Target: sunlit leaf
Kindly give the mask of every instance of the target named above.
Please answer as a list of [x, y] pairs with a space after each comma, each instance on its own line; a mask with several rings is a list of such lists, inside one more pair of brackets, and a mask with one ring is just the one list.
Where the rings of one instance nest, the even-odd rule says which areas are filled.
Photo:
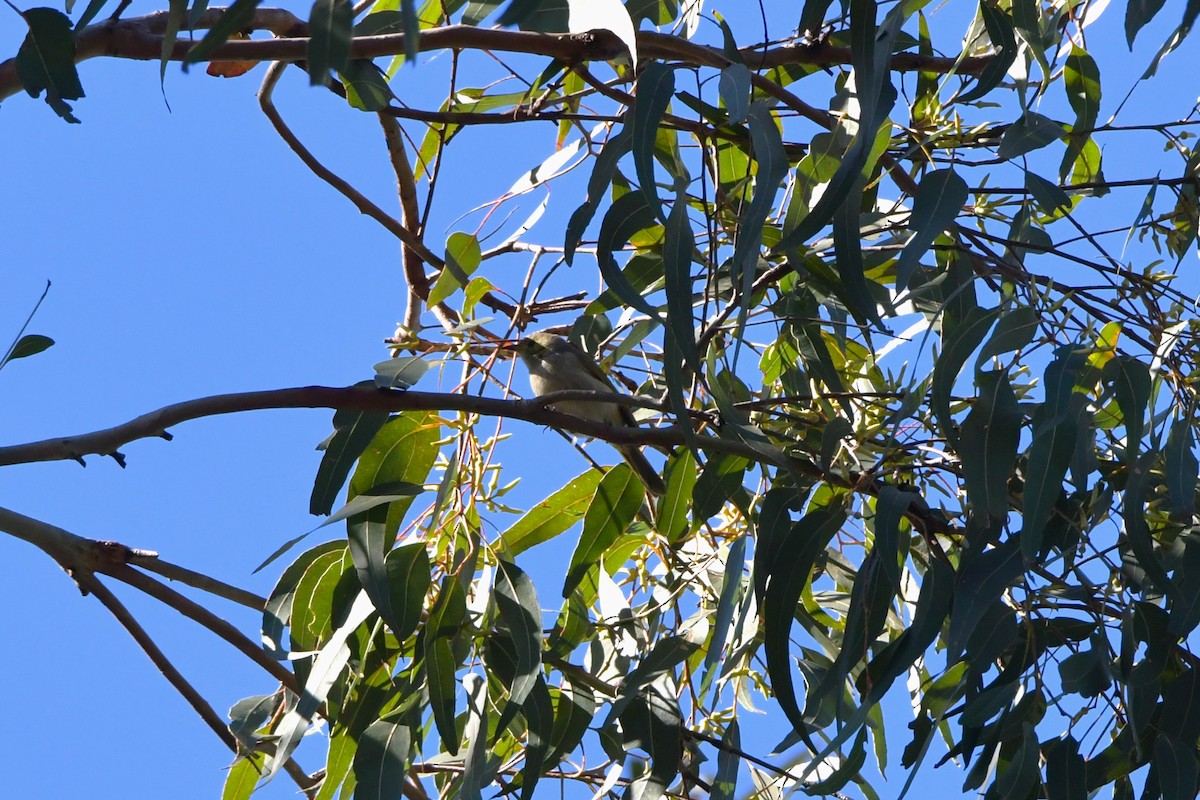
[[630, 468], [622, 463], [610, 469], [601, 481], [584, 517], [583, 531], [570, 561], [562, 594], [565, 599], [582, 580], [588, 571], [623, 534], [641, 506], [644, 496], [642, 484]]

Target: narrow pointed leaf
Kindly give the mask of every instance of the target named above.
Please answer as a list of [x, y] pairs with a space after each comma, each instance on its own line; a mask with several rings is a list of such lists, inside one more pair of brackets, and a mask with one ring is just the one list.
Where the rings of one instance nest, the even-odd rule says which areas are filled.
[[663, 215], [654, 173], [654, 152], [659, 125], [674, 93], [674, 69], [659, 61], [650, 61], [642, 71], [637, 81], [636, 100], [631, 111], [631, 145], [636, 172], [642, 193], [651, 212], [660, 219]]
[[509, 690], [509, 696], [495, 728], [495, 736], [499, 737], [514, 718], [540, 677], [542, 636], [539, 604], [533, 583], [526, 573], [510, 562], [499, 560], [493, 592], [497, 610], [510, 635], [515, 655], [514, 674]]
[[358, 739], [358, 746], [353, 761], [356, 784], [354, 796], [355, 800], [387, 800], [401, 796], [404, 792], [412, 747], [412, 730], [399, 720], [380, 719], [368, 726]]
[[988, 95], [1005, 77], [1009, 68], [1014, 62], [1019, 51], [1013, 19], [992, 0], [980, 0], [979, 11], [989, 38], [997, 52], [989, 57], [988, 62], [976, 78], [976, 83], [970, 90], [959, 97], [960, 103], [969, 103]]
[[934, 239], [950, 227], [967, 202], [968, 188], [966, 183], [953, 169], [947, 168], [928, 173], [921, 180], [913, 200], [913, 211], [907, 226], [912, 233], [895, 265], [897, 287], [907, 287], [919, 260], [933, 243]]
[[797, 733], [807, 736], [804, 715], [797, 702], [794, 686], [789, 641], [796, 606], [811, 576], [812, 567], [817, 557], [846, 521], [846, 513], [840, 506], [820, 508], [807, 514], [794, 524], [788, 537], [779, 550], [779, 556], [767, 578], [766, 591], [760, 612], [765, 628], [764, 650], [769, 678], [779, 703]]
[[590, 469], [584, 473], [571, 479], [565, 486], [544, 499], [531, 508], [499, 537], [501, 551], [510, 557], [514, 557], [536, 545], [548, 541], [568, 530], [582, 519], [604, 474], [596, 470]]
[[969, 502], [974, 512], [1002, 520], [1008, 515], [1008, 481], [1012, 473], [1017, 454], [1022, 416], [1006, 371], [984, 371], [977, 376], [978, 396], [962, 427], [960, 449], [963, 460], [963, 476]]
[[1196, 507], [1195, 499], [1198, 473], [1200, 469], [1193, 447], [1192, 434], [1193, 415], [1189, 414], [1185, 418], [1177, 420], [1171, 427], [1165, 450], [1165, 477], [1171, 509], [1175, 514], [1185, 515], [1189, 518], [1195, 513]]
[[455, 674], [459, 665], [454, 655], [452, 642], [464, 623], [467, 611], [465, 591], [454, 575], [448, 575], [443, 581], [438, 599], [429, 615], [424, 634], [424, 647], [426, 682], [435, 725], [444, 747], [450, 754], [457, 754], [459, 746], [455, 715], [455, 698], [458, 684]]
[[992, 325], [1001, 313], [999, 309], [987, 310], [974, 306], [960, 322], [944, 327], [942, 351], [934, 366], [931, 388], [931, 406], [941, 431], [951, 444], [956, 444], [959, 437], [958, 426], [952, 418], [950, 410], [950, 397], [958, 376], [970, 355], [983, 341]]
[[601, 481], [584, 517], [583, 532], [571, 558], [562, 595], [565, 599], [584, 578], [587, 572], [619, 538], [633, 520], [644, 499], [644, 490], [640, 481], [629, 467], [622, 463], [609, 470]]

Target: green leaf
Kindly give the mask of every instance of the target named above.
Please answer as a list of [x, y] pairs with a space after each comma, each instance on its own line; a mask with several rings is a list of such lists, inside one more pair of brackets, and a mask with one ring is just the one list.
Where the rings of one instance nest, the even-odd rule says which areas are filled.
[[[435, 411], [408, 411], [394, 417], [381, 427], [362, 453], [348, 489], [348, 499], [352, 500], [359, 495], [368, 493], [378, 486], [401, 484], [424, 485], [436, 461], [441, 433], [441, 421]], [[388, 508], [388, 536], [394, 536], [414, 498], [407, 496], [393, 502]]]
[[201, 40], [189, 50], [184, 61], [185, 66], [207, 60], [209, 55], [232, 36], [248, 29], [254, 17], [254, 12], [263, 0], [234, 0]]
[[1148, 778], [1147, 784], [1157, 779], [1157, 783], [1161, 788], [1163, 800], [1190, 800], [1196, 797], [1198, 788], [1197, 759], [1194, 746], [1190, 746], [1169, 731], [1163, 731], [1155, 742], [1152, 760], [1152, 773]]
[[[858, 204], [847, 200], [833, 215], [833, 233], [837, 274], [840, 280], [839, 295], [860, 325], [868, 322], [881, 323], [875, 300], [871, 293], [866, 279], [861, 244], [863, 236], [860, 224], [861, 216]], [[859, 196], [866, 190], [866, 179], [859, 179], [850, 191], [851, 198]]]
[[400, 0], [400, 9], [403, 19], [405, 39], [405, 56], [407, 60], [414, 63], [419, 52], [420, 22], [415, 0]]
[[548, 767], [556, 766], [561, 759], [570, 754], [581, 742], [593, 719], [596, 707], [595, 697], [591, 689], [585, 684], [573, 681], [568, 678], [563, 681], [561, 688], [555, 698], [555, 712], [551, 754], [545, 762]]
[[968, 190], [966, 182], [951, 168], [930, 172], [922, 178], [913, 199], [913, 210], [907, 226], [912, 233], [895, 265], [897, 287], [908, 287], [912, 274], [920, 259], [938, 236], [949, 229], [967, 202]]
[[1152, 385], [1149, 368], [1132, 356], [1118, 355], [1105, 365], [1103, 374], [1105, 380], [1111, 384], [1126, 432], [1125, 457], [1128, 464], [1137, 460], [1143, 434], [1145, 414], [1149, 405]]
[[736, 717], [727, 724], [722, 737], [722, 746], [718, 752], [716, 776], [713, 781], [710, 800], [734, 800], [736, 793], [737, 777], [740, 764], [740, 758], [738, 754], [741, 749], [740, 732]]
[[424, 603], [430, 584], [431, 565], [424, 542], [419, 541], [398, 547], [387, 554], [385, 568], [390, 589], [390, 602], [393, 619], [388, 623], [397, 639], [402, 643], [417, 629], [424, 609]]
[[1064, 83], [1069, 103], [1076, 114], [1072, 132], [1090, 132], [1095, 126], [1098, 117], [1101, 99], [1101, 88], [1099, 71], [1095, 61], [1087, 51], [1073, 44], [1064, 67]]
[[311, 85], [320, 86], [327, 84], [331, 70], [341, 71], [345, 69], [350, 57], [354, 12], [349, 0], [314, 0], [309, 19], [310, 35], [307, 51], [308, 62], [307, 67]]
[[1111, 681], [1105, 654], [1096, 648], [1091, 648], [1068, 656], [1059, 663], [1059, 670], [1063, 692], [1080, 694], [1084, 697], [1097, 697], [1110, 687]]
[[739, 456], [724, 455], [710, 458], [703, 468], [693, 491], [693, 524], [701, 524], [719, 512], [741, 486], [749, 460]]
[[[767, 102], [759, 100], [750, 106], [747, 117], [754, 160], [757, 164], [753, 195], [739, 221], [738, 232], [731, 264], [731, 278], [740, 288], [743, 297], [749, 297], [761, 255], [764, 228], [773, 209], [775, 198], [788, 171], [789, 164], [780, 133]], [[749, 304], [742, 303], [739, 308], [739, 330], [744, 326]]]
[[675, 697], [655, 688], [641, 694], [632, 701], [620, 717], [625, 749], [638, 748], [646, 752], [651, 758], [650, 770], [630, 785], [630, 799], [635, 800], [657, 800], [663, 796], [678, 773], [682, 749], [682, 715]]
[[487, 697], [487, 680], [473, 671], [463, 676], [462, 682], [467, 695], [467, 712], [464, 736], [468, 743], [467, 750], [464, 759], [464, 768], [458, 794], [458, 800], [482, 800], [482, 788], [491, 781], [493, 770], [489, 769], [488, 724], [489, 711]]
[[1018, 746], [1010, 761], [999, 773], [987, 796], [999, 800], [1025, 800], [1038, 784], [1040, 776], [1039, 761], [1040, 754], [1036, 732], [1032, 723], [1026, 721], [1022, 723], [1022, 735]]
[[521, 774], [521, 800], [533, 800], [534, 790], [543, 770], [549, 766], [546, 759], [551, 749], [555, 722], [553, 700], [543, 677], [539, 671], [532, 690], [526, 699], [522, 709], [526, 721], [527, 739], [524, 755], [525, 761]]
[[374, 364], [375, 384], [377, 388], [388, 389], [406, 390], [416, 384], [432, 366], [431, 362], [420, 356], [399, 356]]
[[1032, 422], [1032, 443], [1030, 447], [1025, 485], [1023, 527], [1020, 535], [1024, 557], [1033, 559], [1041, 552], [1045, 530], [1062, 490], [1062, 483], [1076, 449], [1076, 444], [1086, 418], [1086, 396], [1073, 391], [1078, 380], [1080, 370], [1086, 366], [1086, 357], [1081, 351], [1068, 349], [1046, 367], [1043, 382], [1046, 387], [1046, 400], [1034, 415]]
[[606, 142], [596, 158], [588, 184], [585, 202], [573, 212], [565, 231], [564, 253], [568, 265], [572, 264], [575, 251], [582, 239], [583, 234], [605, 196], [615, 174], [619, 160], [630, 150], [632, 142], [632, 127], [627, 125]]
[[1151, 450], [1130, 464], [1123, 504], [1126, 538], [1133, 557], [1149, 581], [1150, 588], [1174, 598], [1176, 592], [1154, 550], [1152, 535], [1146, 519], [1146, 505], [1150, 489], [1151, 470], [1157, 460], [1157, 454]]
[[654, 158], [657, 135], [663, 117], [674, 93], [674, 70], [660, 61], [650, 61], [638, 76], [635, 95], [636, 99], [631, 110], [631, 145], [636, 173], [647, 206], [656, 219], [663, 216], [654, 173]]
[[962, 458], [962, 470], [968, 500], [974, 513], [985, 515], [994, 520], [1004, 520], [1008, 512], [1008, 480], [1012, 473], [1020, 437], [1022, 415], [1006, 371], [984, 371], [977, 375], [978, 396], [962, 427], [961, 440], [958, 449]]
[[951, 661], [956, 661], [966, 647], [970, 637], [975, 632], [993, 604], [997, 602], [1004, 591], [1022, 574], [1024, 566], [1021, 554], [1020, 543], [1016, 538], [1011, 538], [1001, 544], [969, 559], [961, 565], [954, 594], [953, 605], [946, 641], [947, 658]]
[[390, 87], [385, 73], [369, 59], [351, 59], [345, 66], [338, 74], [346, 91], [347, 100], [352, 107], [369, 112], [384, 110], [389, 107], [395, 96]]
[[804, 714], [797, 703], [792, 674], [789, 640], [797, 604], [811, 577], [812, 569], [817, 557], [846, 522], [846, 511], [839, 505], [823, 507], [810, 512], [794, 524], [790, 533], [778, 550], [778, 556], [767, 566], [766, 589], [760, 612], [765, 631], [764, 650], [768, 672], [773, 690], [781, 707], [797, 733], [808, 739]]
[[918, 658], [922, 657], [940, 633], [955, 594], [955, 576], [952, 567], [941, 559], [933, 559], [921, 581], [920, 590], [911, 623], [894, 641], [890, 643], [871, 660], [864, 674], [869, 681], [869, 689], [863, 706], [867, 707], [879, 701], [898, 676], [906, 673]]
[[970, 355], [982, 342], [1000, 313], [999, 309], [987, 310], [973, 306], [963, 319], [952, 324], [948, 319], [944, 325], [942, 351], [934, 366], [931, 388], [931, 406], [941, 431], [951, 445], [957, 446], [959, 435], [958, 425], [953, 420], [950, 410], [950, 396], [958, 376]]
[[1058, 214], [1060, 210], [1069, 210], [1073, 202], [1068, 194], [1057, 185], [1031, 172], [1025, 172], [1025, 187], [1043, 212], [1049, 215]]
[[618, 689], [618, 694], [611, 706], [608, 716], [601, 726], [606, 727], [612, 724], [638, 696], [648, 691], [649, 685], [668, 674], [674, 674], [674, 670], [699, 649], [699, 645], [687, 636], [679, 635], [664, 638], [658, 641], [642, 661], [621, 680]]
[[84, 95], [75, 64], [76, 46], [70, 20], [59, 11], [47, 8], [35, 8], [20, 12], [29, 29], [16, 55], [14, 65], [19, 79], [28, 94], [33, 98], [45, 91], [45, 102], [61, 117], [69, 123], [78, 123], [67, 100], [82, 99]]
[[455, 231], [447, 240], [445, 267], [438, 276], [430, 292], [427, 305], [432, 306], [439, 304], [469, 282], [471, 276], [479, 266], [482, 260], [482, 252], [479, 241], [475, 235]]
[[221, 800], [249, 800], [257, 787], [267, 758], [266, 753], [256, 752], [252, 752], [244, 754], [240, 754], [228, 771], [222, 790]]
[[981, 350], [975, 364], [976, 371], [989, 359], [1002, 354], [1022, 349], [1033, 340], [1040, 322], [1040, 318], [1036, 310], [1029, 306], [1021, 306], [1008, 310], [1000, 315], [992, 334]]
[[1065, 734], [1063, 738], [1050, 741], [1042, 749], [1046, 764], [1046, 787], [1048, 796], [1061, 800], [1086, 800], [1088, 793], [1086, 782], [1086, 762], [1079, 752], [1079, 743], [1070, 734]]
[[666, 493], [657, 501], [656, 528], [673, 544], [680, 542], [688, 533], [690, 529], [688, 514], [698, 476], [695, 458], [690, 450], [680, 449], [668, 459], [665, 472]]
[[42, 335], [30, 334], [21, 337], [13, 346], [7, 358], [1, 363], [6, 363], [10, 361], [35, 355], [46, 350], [55, 343], [53, 339]]
[[548, 541], [573, 527], [584, 515], [604, 474], [598, 470], [590, 469], [582, 474], [570, 480], [565, 486], [544, 499], [531, 508], [499, 537], [497, 549], [510, 557], [514, 557], [538, 544]]
[[1014, 27], [1017, 33], [1027, 46], [1029, 51], [1037, 62], [1046, 80], [1050, 79], [1051, 72], [1045, 51], [1045, 46], [1041, 30], [1042, 24], [1040, 11], [1041, 5], [1037, 0], [1012, 0], [1011, 4]]
[[352, 571], [353, 564], [343, 543], [339, 547], [321, 555], [312, 562], [298, 581], [290, 607], [289, 630], [294, 649], [305, 651], [317, 650], [329, 639], [335, 628], [335, 619], [359, 590]]
[[979, 11], [989, 38], [997, 52], [990, 56], [987, 63], [977, 76], [975, 86], [958, 98], [959, 102], [966, 103], [972, 102], [988, 95], [1003, 79], [1016, 58], [1019, 51], [1013, 19], [991, 0], [980, 0]]
[[351, 652], [346, 643], [349, 638], [375, 611], [366, 593], [360, 592], [339, 619], [336, 627], [313, 660], [298, 700], [280, 722], [275, 732], [279, 739], [265, 777], [271, 779], [289, 759], [334, 685], [348, 664]]
[[703, 700], [716, 677], [735, 610], [740, 602], [743, 591], [743, 573], [745, 561], [746, 537], [739, 537], [730, 547], [726, 562], [722, 585], [706, 651], [704, 663], [704, 672], [698, 695]]
[[412, 732], [408, 725], [397, 720], [379, 719], [369, 725], [359, 738], [353, 762], [356, 781], [354, 800], [387, 800], [401, 796], [404, 792], [412, 745]]
[[1170, 508], [1172, 512], [1191, 518], [1197, 508], [1195, 499], [1198, 474], [1200, 467], [1193, 449], [1192, 436], [1193, 413], [1189, 413], [1172, 424], [1165, 448], [1164, 473]]
[[1011, 160], [1044, 147], [1064, 136], [1063, 128], [1056, 122], [1046, 117], [1028, 110], [1019, 120], [1007, 129], [1001, 138], [996, 155], [1002, 160]]
[[1200, 541], [1190, 538], [1184, 543], [1184, 552], [1172, 577], [1172, 582], [1176, 589], [1176, 602], [1172, 605], [1167, 631], [1180, 638], [1185, 637], [1200, 623]]
[[320, 524], [317, 529], [348, 518], [384, 504], [407, 499], [411, 502], [411, 498], [425, 492], [425, 486], [418, 484], [399, 482], [374, 487], [356, 496]]
[[178, 34], [188, 10], [188, 0], [169, 0], [168, 14], [162, 42], [160, 61], [160, 86], [164, 83], [166, 70], [177, 39]]
[[[407, 412], [396, 417], [383, 426], [362, 455], [349, 485], [348, 495], [351, 500], [379, 485], [397, 483], [423, 484], [435, 463], [440, 435], [440, 421], [435, 412]], [[405, 627], [392, 608], [385, 557], [395, 541], [396, 533], [414, 497], [405, 496], [384, 506], [377, 506], [348, 518], [348, 537], [350, 550], [362, 586], [389, 627], [398, 632]]]
[[1154, 18], [1164, 5], [1166, 0], [1128, 0], [1124, 24], [1128, 48], [1132, 51], [1132, 46], [1139, 31]]
[[662, 251], [667, 304], [666, 324], [667, 328], [663, 367], [663, 372], [668, 388], [668, 399], [676, 414], [682, 418], [687, 416], [688, 410], [684, 394], [686, 378], [680, 365], [685, 359], [694, 372], [701, 372], [701, 366], [697, 357], [694, 335], [691, 270], [695, 239], [688, 216], [688, 203], [685, 188], [680, 180], [679, 190], [665, 225]]
[[660, 319], [659, 313], [629, 282], [628, 278], [619, 270], [613, 252], [625, 246], [633, 235], [657, 224], [656, 210], [648, 206], [644, 193], [631, 191], [618, 198], [612, 203], [601, 224], [597, 244], [597, 260], [602, 275], [608, 287], [625, 303], [656, 320]]
[[228, 727], [239, 743], [250, 749], [254, 748], [261, 739], [257, 732], [265, 726], [278, 709], [281, 699], [279, 695], [261, 695], [241, 699], [231, 707], [229, 714], [230, 723]]
[[282, 642], [283, 632], [291, 615], [297, 586], [310, 567], [319, 560], [334, 552], [348, 554], [346, 543], [338, 541], [333, 541], [316, 546], [303, 554], [284, 570], [272, 591], [264, 608], [262, 627], [262, 637], [267, 650], [277, 657], [286, 650]]
[[424, 634], [424, 646], [426, 681], [435, 725], [445, 749], [452, 754], [458, 754], [458, 734], [455, 719], [455, 698], [457, 687], [455, 676], [458, 666], [452, 647], [452, 641], [460, 632], [465, 621], [467, 611], [465, 590], [455, 575], [447, 575], [443, 580], [439, 596], [429, 615]]
[[[78, 33], [88, 26], [104, 7], [109, 0], [90, 0], [84, 12], [75, 24], [74, 31]], [[72, 12], [68, 11], [68, 14]]]
[[500, 737], [528, 697], [540, 675], [542, 638], [541, 631], [540, 608], [534, 586], [528, 575], [510, 562], [500, 559], [496, 573], [493, 594], [499, 615], [510, 635], [515, 657], [514, 676], [509, 687], [509, 697], [495, 728], [495, 737]]
[[880, 27], [875, 22], [877, 4], [872, 0], [851, 0], [849, 4], [851, 53], [859, 106], [859, 125], [851, 144], [841, 158], [837, 170], [808, 214], [774, 246], [773, 251], [779, 253], [794, 249], [832, 220], [844, 203], [858, 203], [859, 199], [854, 193], [860, 177], [867, 169], [877, 135], [897, 98], [897, 92], [890, 82], [888, 63], [902, 20], [900, 13], [891, 14]]
[[641, 482], [627, 465], [622, 463], [611, 468], [601, 481], [584, 517], [583, 530], [579, 541], [571, 558], [562, 594], [565, 599], [584, 578], [587, 572], [625, 532], [634, 519], [643, 502], [644, 492]]
[[332, 511], [333, 505], [355, 462], [388, 420], [389, 416], [386, 412], [364, 412], [338, 409], [333, 416], [334, 434], [318, 448], [325, 451], [318, 469], [310, 501], [309, 513], [315, 515], [327, 515]]
[[727, 125], [736, 125], [745, 121], [750, 110], [751, 100], [751, 74], [749, 68], [744, 64], [735, 62], [721, 71], [718, 83], [718, 93], [728, 113]]
[[357, 751], [357, 740], [341, 727], [335, 729], [330, 738], [329, 753], [326, 760], [325, 775], [314, 800], [334, 800], [350, 774]]
[[852, 748], [850, 755], [840, 760], [836, 768], [828, 776], [821, 780], [805, 786], [806, 793], [810, 792], [814, 795], [835, 795], [853, 778], [858, 774], [866, 759], [865, 745], [867, 733], [866, 729], [861, 729]]

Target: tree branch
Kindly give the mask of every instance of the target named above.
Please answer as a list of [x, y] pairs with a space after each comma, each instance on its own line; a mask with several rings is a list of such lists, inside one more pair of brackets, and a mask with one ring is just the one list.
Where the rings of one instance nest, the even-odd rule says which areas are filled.
[[[422, 31], [419, 51], [450, 49], [512, 52], [540, 55], [568, 62], [607, 60], [623, 53], [626, 47], [612, 32], [599, 30], [581, 34], [549, 34], [454, 25]], [[163, 11], [135, 18], [110, 20], [86, 28], [76, 37], [76, 63], [100, 56], [130, 59], [159, 60], [169, 12]], [[270, 31], [280, 38], [265, 40], [233, 40], [215, 49], [207, 60], [301, 61], [307, 59], [308, 25], [287, 10], [275, 8], [257, 8], [247, 26], [249, 30]], [[771, 48], [751, 47], [739, 51], [750, 69], [767, 69], [790, 64], [827, 66], [851, 64], [850, 49], [823, 43], [808, 45], [788, 45]], [[728, 62], [720, 49], [692, 43], [677, 36], [642, 30], [637, 35], [639, 52], [645, 57], [675, 60], [699, 66], [712, 66]], [[889, 68], [900, 71], [919, 70], [938, 73], [977, 74], [991, 59], [987, 56], [958, 59], [903, 53], [892, 56]], [[350, 55], [355, 58], [390, 56], [405, 52], [403, 33], [354, 38]], [[23, 89], [12, 58], [0, 64], [0, 101]], [[193, 29], [208, 29], [224, 14], [225, 8], [210, 8], [193, 23]], [[178, 40], [168, 55], [168, 61], [184, 61], [195, 42]]]

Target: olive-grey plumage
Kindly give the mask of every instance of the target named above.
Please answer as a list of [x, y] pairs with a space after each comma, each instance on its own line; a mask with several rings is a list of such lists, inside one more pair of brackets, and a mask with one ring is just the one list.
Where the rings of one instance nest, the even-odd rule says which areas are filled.
[[[616, 389], [598, 366], [584, 351], [561, 336], [542, 331], [530, 334], [518, 343], [516, 350], [529, 371], [531, 388], [535, 396], [566, 390], [585, 390], [616, 393]], [[619, 427], [638, 427], [628, 406], [609, 403], [572, 400], [555, 403], [553, 407], [558, 411], [585, 419]], [[660, 495], [665, 492], [665, 486], [659, 474], [636, 445], [614, 445], [652, 494]]]

